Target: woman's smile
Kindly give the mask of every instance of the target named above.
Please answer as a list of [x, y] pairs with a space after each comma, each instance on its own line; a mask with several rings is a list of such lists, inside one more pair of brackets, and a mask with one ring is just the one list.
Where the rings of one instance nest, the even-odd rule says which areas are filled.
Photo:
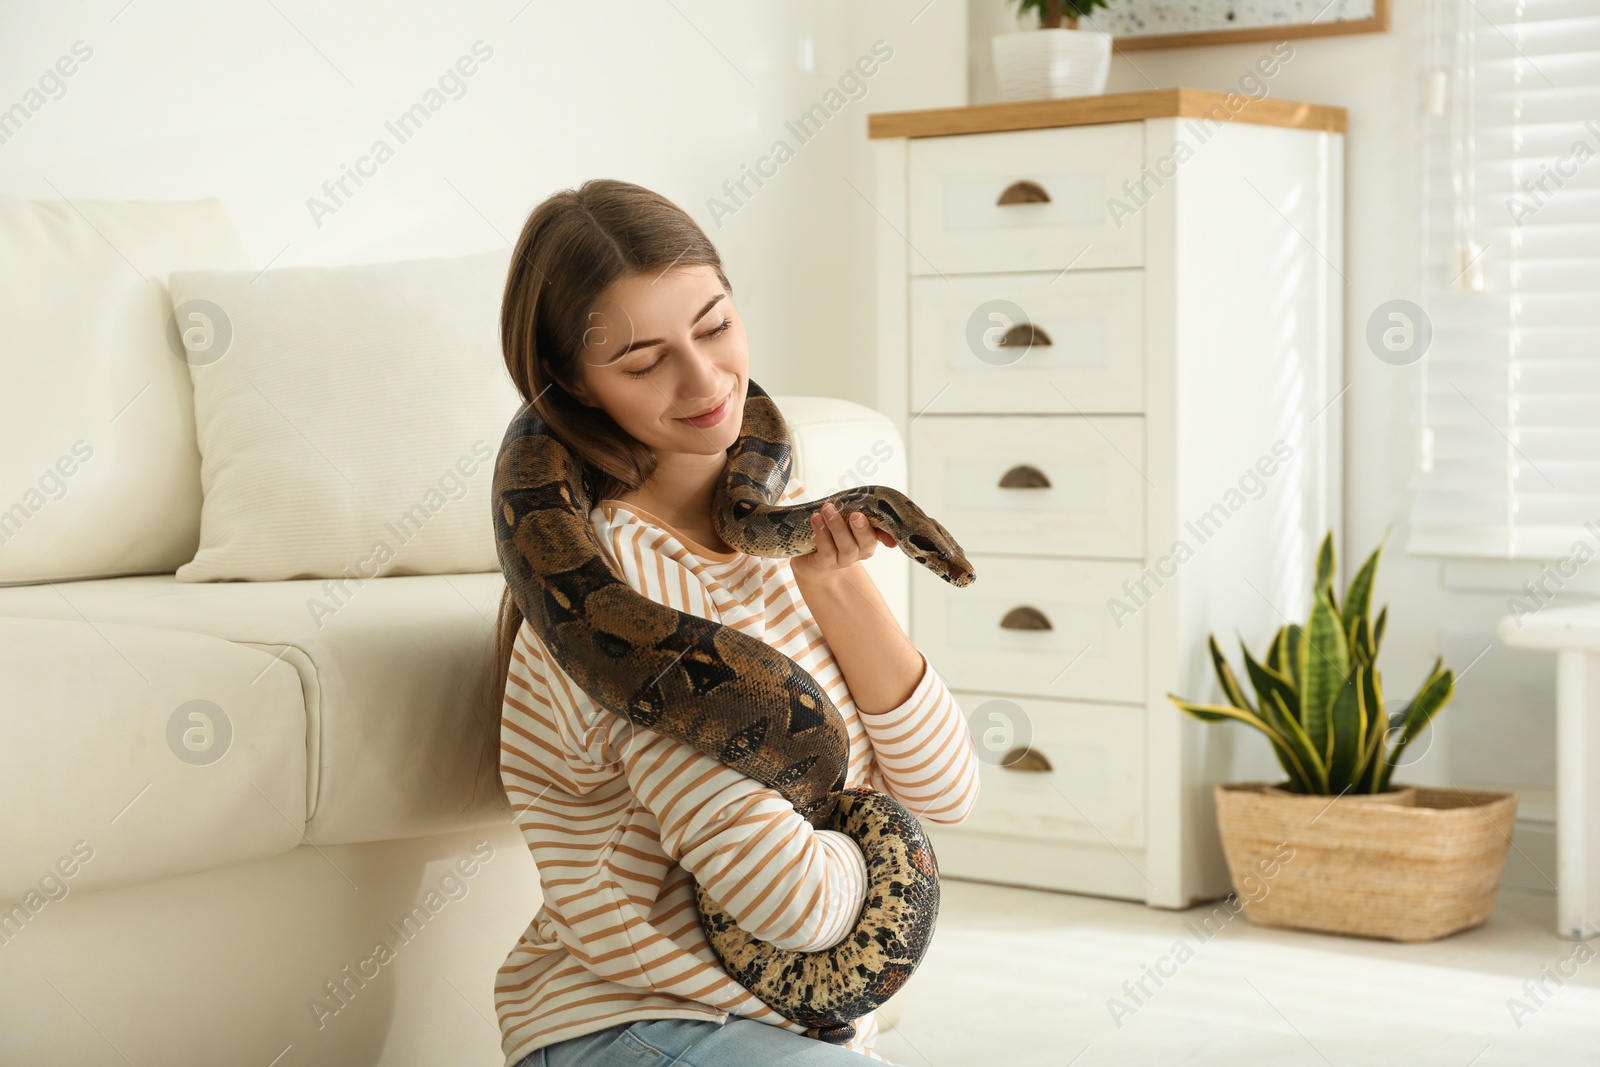
[[732, 388], [715, 407], [700, 415], [680, 418], [677, 420], [686, 422], [701, 429], [706, 429], [718, 424], [726, 415], [731, 406]]

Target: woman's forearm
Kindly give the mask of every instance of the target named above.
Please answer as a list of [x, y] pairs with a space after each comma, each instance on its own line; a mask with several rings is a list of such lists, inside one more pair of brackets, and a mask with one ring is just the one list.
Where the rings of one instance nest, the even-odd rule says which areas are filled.
[[858, 710], [869, 712], [889, 711], [908, 700], [924, 673], [923, 657], [908, 638], [860, 561], [824, 580], [796, 578], [800, 592], [834, 655]]

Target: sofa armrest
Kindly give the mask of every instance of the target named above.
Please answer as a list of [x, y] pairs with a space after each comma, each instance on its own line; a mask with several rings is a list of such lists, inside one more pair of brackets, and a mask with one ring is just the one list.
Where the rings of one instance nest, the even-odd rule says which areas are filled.
[[306, 820], [306, 719], [298, 672], [268, 652], [196, 633], [149, 626], [0, 617], [0, 766], [0, 811], [6, 812], [7, 827], [0, 850], [0, 944], [17, 934], [17, 906], [33, 912], [68, 892], [129, 884], [286, 852], [301, 842]]

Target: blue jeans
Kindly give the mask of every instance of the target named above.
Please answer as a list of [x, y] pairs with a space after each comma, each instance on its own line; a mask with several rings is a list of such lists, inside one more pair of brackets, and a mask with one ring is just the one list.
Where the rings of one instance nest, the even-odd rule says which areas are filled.
[[859, 1067], [876, 1062], [859, 1053], [737, 1015], [720, 1024], [707, 1020], [673, 1019], [648, 1019], [617, 1025], [537, 1049], [516, 1063], [513, 1067]]

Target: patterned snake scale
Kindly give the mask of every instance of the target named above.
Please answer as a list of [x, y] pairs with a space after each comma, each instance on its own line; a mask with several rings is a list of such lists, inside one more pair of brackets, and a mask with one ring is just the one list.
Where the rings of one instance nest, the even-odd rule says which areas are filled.
[[[932, 848], [916, 818], [892, 797], [867, 787], [845, 789], [849, 737], [839, 712], [809, 672], [765, 642], [711, 620], [661, 605], [631, 588], [612, 568], [589, 518], [591, 507], [576, 456], [553, 436], [530, 403], [513, 416], [498, 453], [492, 491], [497, 549], [503, 574], [521, 613], [561, 666], [599, 707], [695, 748], [779, 792], [815, 827], [838, 830], [858, 841], [867, 862], [867, 892], [858, 923], [837, 946], [817, 952], [784, 951], [751, 936], [697, 884], [700, 921], [712, 949], [732, 977], [775, 1011], [806, 1027], [805, 1035], [835, 1044], [854, 1037], [853, 1020], [887, 1001], [918, 966], [932, 938], [939, 901], [938, 870]], [[777, 506], [794, 464], [789, 431], [774, 401], [748, 378], [742, 425], [713, 502], [713, 526], [730, 546], [753, 555], [778, 558], [801, 555], [814, 549], [810, 517], [830, 501], [841, 511], [861, 510], [911, 558], [958, 587], [976, 577], [959, 545], [942, 526], [895, 489], [869, 485], [790, 506]]]

